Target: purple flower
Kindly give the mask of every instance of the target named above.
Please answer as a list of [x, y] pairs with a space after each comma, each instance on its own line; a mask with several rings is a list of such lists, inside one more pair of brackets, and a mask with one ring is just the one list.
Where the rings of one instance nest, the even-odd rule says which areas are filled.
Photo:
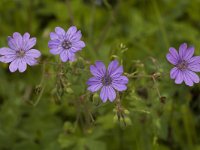
[[194, 47], [187, 47], [187, 45], [186, 43], [182, 43], [179, 48], [179, 52], [174, 48], [173, 47], [169, 48], [169, 52], [166, 56], [167, 60], [176, 67], [172, 68], [170, 74], [171, 79], [175, 79], [175, 83], [177, 84], [181, 84], [184, 81], [186, 85], [191, 86], [193, 86], [194, 83], [199, 83], [200, 80], [198, 75], [194, 72], [200, 72], [200, 56], [193, 56], [194, 52]]
[[80, 30], [76, 30], [78, 29], [74, 26], [71, 26], [66, 33], [65, 30], [60, 27], [56, 27], [55, 30], [55, 32], [51, 32], [50, 35], [50, 39], [51, 39], [48, 44], [48, 46], [50, 49], [50, 54], [51, 52], [54, 56], [55, 55], [59, 54], [62, 62], [70, 61], [74, 61], [75, 59], [75, 54], [76, 52], [81, 50], [85, 47], [85, 43], [82, 41], [81, 40], [82, 35]]
[[18, 68], [19, 72], [23, 72], [26, 70], [27, 66], [27, 64], [31, 66], [32, 66], [38, 63], [37, 62], [36, 58], [39, 58], [41, 55], [40, 51], [31, 48], [36, 44], [36, 38], [30, 38], [30, 34], [28, 33], [26, 33], [22, 36], [20, 33], [17, 32], [13, 33], [13, 37], [8, 36], [8, 44], [9, 48], [7, 47], [0, 48], [0, 61], [6, 63], [10, 63], [9, 68], [9, 69], [11, 72], [15, 72]]
[[123, 67], [122, 66], [118, 66], [119, 64], [117, 60], [113, 60], [109, 65], [107, 71], [105, 65], [100, 61], [96, 61], [95, 66], [93, 65], [90, 66], [90, 71], [94, 77], [90, 78], [87, 83], [89, 85], [88, 90], [92, 92], [96, 92], [97, 91], [101, 88], [100, 96], [103, 102], [106, 102], [108, 98], [111, 102], [115, 100], [116, 96], [116, 92], [115, 90], [119, 91], [123, 91], [127, 89], [127, 88], [126, 84], [128, 83], [128, 79], [126, 76], [122, 76], [123, 71]]

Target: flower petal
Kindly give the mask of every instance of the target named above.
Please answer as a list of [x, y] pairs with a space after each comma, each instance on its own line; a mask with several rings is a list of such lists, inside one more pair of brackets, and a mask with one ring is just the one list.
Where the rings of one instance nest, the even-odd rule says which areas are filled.
[[121, 77], [113, 78], [113, 81], [111, 81], [119, 84], [127, 84], [128, 82], [128, 78], [125, 76], [119, 76]]
[[108, 73], [109, 75], [113, 73], [117, 68], [119, 64], [120, 63], [116, 60], [115, 60], [111, 62], [110, 63], [108, 67]]
[[74, 36], [70, 36], [69, 40], [73, 42], [75, 42], [80, 41], [80, 40], [82, 36], [80, 29], [79, 31], [78, 31], [74, 34], [72, 35]]
[[176, 75], [175, 82], [177, 84], [181, 84], [183, 81], [184, 80], [183, 73], [181, 70], [178, 70], [177, 77]]
[[188, 65], [188, 69], [195, 72], [200, 72], [200, 64], [196, 64], [192, 65]]
[[17, 52], [9, 48], [5, 47], [2, 48], [0, 48], [0, 55], [15, 55], [16, 53]]
[[120, 66], [109, 75], [113, 78], [116, 78], [122, 75], [123, 71], [123, 67], [121, 66]]
[[16, 58], [16, 51], [9, 48], [3, 47], [4, 48], [0, 48], [0, 55], [4, 55], [0, 57], [0, 61], [6, 63], [8, 63], [12, 61]]
[[26, 51], [32, 48], [36, 43], [36, 38], [34, 37], [32, 38], [31, 38], [26, 42], [28, 43], [24, 44], [24, 50]]
[[52, 49], [58, 48], [61, 42], [61, 41], [57, 39], [58, 40], [51, 40], [48, 42], [48, 46], [51, 50]]
[[26, 63], [31, 66], [33, 66], [37, 64], [38, 63], [37, 60], [36, 60], [32, 57], [26, 56], [23, 58]]
[[65, 35], [65, 30], [64, 29], [60, 27], [56, 27], [55, 30], [56, 34], [60, 37], [59, 38], [63, 39]]
[[19, 59], [18, 63], [19, 61], [18, 66], [19, 73], [20, 71], [21, 73], [25, 71], [27, 69], [27, 65], [25, 61], [23, 59]]
[[99, 84], [94, 84], [88, 87], [87, 89], [92, 92], [96, 92], [97, 91], [103, 86], [102, 83], [97, 83]]
[[16, 51], [20, 49], [13, 38], [9, 36], [7, 39], [8, 43], [8, 46], [12, 49]]
[[39, 58], [41, 56], [41, 52], [39, 50], [33, 49], [31, 49], [27, 51], [26, 54], [27, 56], [35, 58]]
[[115, 79], [113, 79], [112, 84], [113, 87], [118, 91], [123, 91], [127, 89], [127, 87], [128, 86], [124, 85], [128, 83], [128, 78], [125, 76], [121, 76]]
[[193, 56], [194, 52], [194, 47], [190, 47], [186, 49], [185, 54], [183, 58], [184, 60], [188, 60]]
[[193, 86], [194, 83], [193, 82], [190, 77], [187, 73], [184, 73], [183, 75], [185, 84], [189, 86]]
[[27, 49], [29, 41], [30, 35], [29, 33], [25, 33], [22, 38], [22, 49], [25, 50]]
[[179, 50], [179, 56], [183, 59], [184, 59], [186, 52], [187, 48], [187, 44], [185, 43], [184, 43], [180, 45]]
[[175, 79], [178, 74], [179, 71], [178, 68], [174, 67], [175, 68], [171, 69], [170, 73], [170, 77], [171, 79]]
[[169, 52], [166, 56], [167, 59], [171, 64], [176, 65], [180, 59], [179, 55], [176, 49], [172, 47], [170, 47], [169, 50]]
[[95, 66], [93, 65], [90, 66], [90, 72], [95, 76], [101, 78], [105, 75], [106, 71], [105, 65], [100, 61], [96, 61], [95, 64]]
[[169, 50], [170, 54], [175, 58], [173, 59], [179, 60], [180, 58], [178, 53], [176, 49], [172, 47], [170, 47]]
[[85, 47], [85, 43], [83, 41], [79, 41], [75, 43], [72, 42], [72, 49], [75, 53], [76, 52], [80, 50], [83, 50], [81, 49]]
[[194, 83], [199, 83], [200, 80], [198, 75], [195, 73], [191, 71], [187, 70], [186, 72], [185, 70], [185, 73], [189, 79], [190, 78]]
[[16, 32], [13, 33], [13, 38], [17, 47], [20, 49], [22, 48], [22, 37], [20, 33]]
[[108, 97], [108, 91], [106, 87], [107, 86], [103, 86], [100, 93], [100, 97], [104, 103], [107, 101]]
[[100, 73], [101, 75], [105, 75], [106, 71], [106, 68], [104, 64], [102, 63], [104, 62], [98, 61], [95, 62], [96, 67]]
[[116, 97], [116, 93], [114, 89], [110, 86], [105, 87], [107, 88], [108, 99], [112, 102], [114, 101]]
[[91, 74], [97, 77], [101, 77], [99, 78], [103, 77], [98, 70], [93, 64], [92, 66], [91, 64], [90, 69]]
[[75, 62], [75, 54], [72, 52], [68, 50], [66, 52], [67, 56], [68, 54], [69, 61], [73, 62], [74, 60]]
[[88, 85], [92, 85], [101, 83], [101, 79], [100, 79], [96, 77], [91, 77], [87, 82]]
[[16, 59], [16, 55], [5, 55], [0, 57], [0, 61], [4, 63], [8, 63], [14, 61]]
[[60, 58], [62, 62], [64, 62], [68, 61], [69, 57], [68, 59], [68, 56], [65, 51], [62, 51], [60, 54]]
[[50, 49], [50, 53], [54, 55], [60, 54], [63, 50], [63, 48], [61, 47], [56, 48]]
[[172, 57], [174, 56], [170, 53], [169, 52], [166, 56], [167, 59], [171, 64], [176, 65], [178, 62], [177, 58], [176, 60], [175, 57]]
[[112, 86], [118, 91], [125, 91], [127, 88], [128, 87], [124, 84], [122, 84], [114, 82], [113, 84], [112, 82]]
[[19, 59], [15, 59], [15, 60], [11, 62], [9, 66], [9, 70], [12, 72], [14, 72], [18, 69]]
[[71, 26], [66, 33], [67, 38], [72, 39], [74, 35], [77, 31], [77, 28], [75, 26]]
[[51, 32], [50, 35], [50, 39], [53, 40], [59, 39], [58, 35], [54, 32]]
[[195, 56], [191, 58], [188, 60], [188, 65], [197, 65], [198, 64], [199, 66], [200, 62], [200, 56]]
[[30, 36], [31, 35], [27, 32], [22, 36], [24, 37], [22, 37], [24, 42], [29, 40]]

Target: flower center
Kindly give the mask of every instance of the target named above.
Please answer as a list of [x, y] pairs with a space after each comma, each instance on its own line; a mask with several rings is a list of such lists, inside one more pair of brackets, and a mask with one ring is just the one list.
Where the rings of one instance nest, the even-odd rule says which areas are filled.
[[110, 85], [112, 82], [112, 78], [108, 75], [106, 74], [102, 79], [102, 84], [105, 86]]
[[62, 43], [62, 47], [65, 49], [67, 49], [71, 48], [72, 44], [70, 41], [66, 40], [65, 39]]
[[177, 65], [177, 68], [181, 70], [184, 70], [188, 68], [188, 63], [184, 60], [180, 61]]
[[20, 50], [16, 52], [17, 57], [23, 57], [25, 55], [25, 51], [24, 50]]

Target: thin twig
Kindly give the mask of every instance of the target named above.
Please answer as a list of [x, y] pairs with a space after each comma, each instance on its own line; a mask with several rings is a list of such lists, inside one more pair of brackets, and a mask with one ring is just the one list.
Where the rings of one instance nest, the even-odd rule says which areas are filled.
[[37, 106], [37, 105], [39, 102], [44, 92], [45, 87], [43, 87], [37, 99], [33, 105], [34, 107]]
[[154, 82], [157, 93], [159, 97], [160, 99], [161, 97], [161, 95], [157, 85], [156, 79], [155, 78], [153, 74], [152, 76], [153, 82]]

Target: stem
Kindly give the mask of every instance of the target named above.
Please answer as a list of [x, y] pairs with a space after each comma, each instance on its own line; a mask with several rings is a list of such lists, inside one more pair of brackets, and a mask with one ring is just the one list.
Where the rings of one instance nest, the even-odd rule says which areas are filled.
[[36, 101], [33, 105], [34, 107], [37, 106], [37, 105], [39, 102], [44, 92], [45, 87], [43, 87]]
[[152, 78], [152, 76], [150, 75], [136, 75], [129, 78], [139, 78], [143, 77], [148, 78]]
[[124, 111], [123, 107], [122, 107], [119, 95], [119, 92], [117, 92], [116, 104], [116, 108], [117, 112], [118, 120], [120, 123], [120, 118], [122, 118], [124, 126], [127, 126], [126, 121], [125, 123]]
[[[41, 90], [39, 95], [37, 99], [33, 105], [34, 107], [37, 106], [37, 105], [39, 102], [44, 92], [45, 86], [44, 84], [44, 86]], [[45, 77], [45, 67], [46, 65], [44, 61], [42, 69], [42, 77], [39, 85], [42, 85], [44, 81]]]
[[160, 99], [161, 97], [161, 95], [159, 90], [157, 84], [155, 77], [152, 75], [153, 82], [154, 82], [157, 93], [159, 97]]

